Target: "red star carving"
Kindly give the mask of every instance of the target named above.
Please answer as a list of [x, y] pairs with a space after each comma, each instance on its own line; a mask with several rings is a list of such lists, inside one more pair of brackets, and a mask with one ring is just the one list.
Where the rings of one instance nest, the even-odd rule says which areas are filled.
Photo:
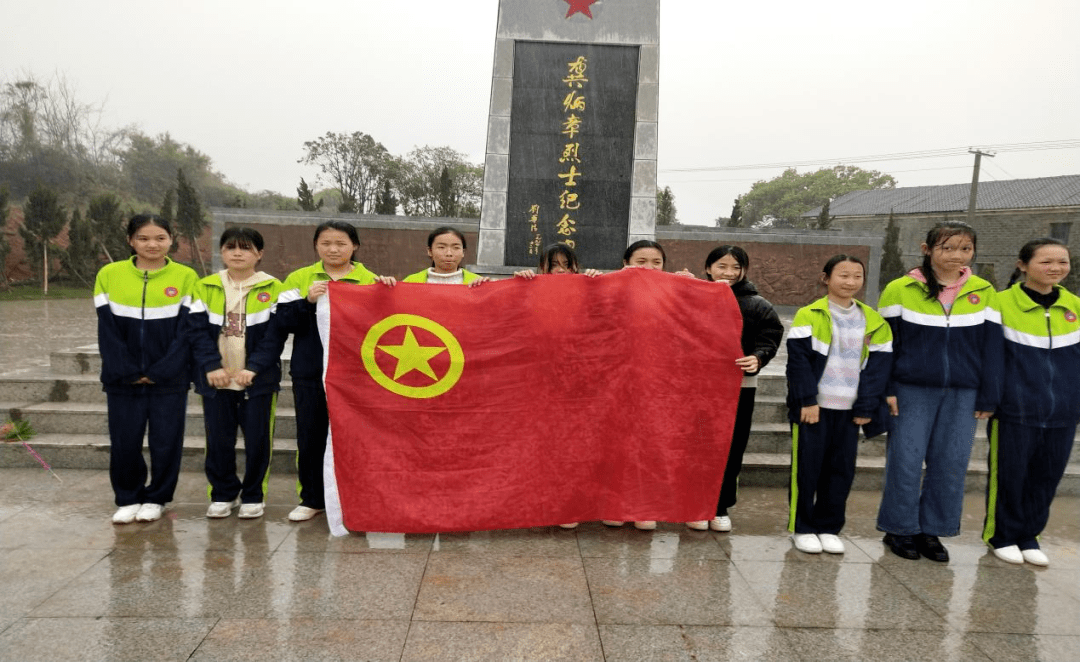
[[565, 0], [569, 6], [569, 8], [565, 18], [568, 18], [576, 13], [581, 13], [587, 16], [591, 19], [594, 18], [589, 7], [599, 0]]

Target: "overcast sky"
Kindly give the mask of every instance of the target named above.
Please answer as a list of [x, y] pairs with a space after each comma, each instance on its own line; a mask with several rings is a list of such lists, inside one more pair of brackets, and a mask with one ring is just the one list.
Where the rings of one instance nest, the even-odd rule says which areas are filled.
[[[1080, 3], [1075, 0], [912, 0], [886, 3], [850, 0], [747, 2], [720, 0], [664, 0], [661, 4], [658, 186], [671, 186], [682, 223], [707, 224], [730, 213], [733, 200], [756, 181], [778, 176], [784, 167], [746, 168], [755, 164], [821, 163], [798, 166], [801, 172], [842, 161], [893, 174], [901, 186], [970, 182], [973, 157], [964, 153], [944, 158], [863, 162], [852, 157], [1080, 139]], [[27, 71], [45, 78], [61, 72], [85, 101], [104, 102], [108, 126], [134, 125], [150, 135], [165, 131], [205, 153], [232, 182], [251, 191], [268, 189], [293, 196], [301, 175], [312, 182], [316, 172], [295, 162], [303, 155], [303, 142], [329, 132], [365, 131], [400, 156], [419, 145], [449, 146], [483, 162], [498, 0], [310, 0], [306, 2], [223, 0], [77, 2], [73, 0], [12, 0], [0, 11], [5, 28], [0, 39], [0, 82], [11, 82]], [[1080, 148], [1005, 152], [984, 161], [982, 181], [1080, 174]], [[564, 0], [538, 0], [563, 11]]]

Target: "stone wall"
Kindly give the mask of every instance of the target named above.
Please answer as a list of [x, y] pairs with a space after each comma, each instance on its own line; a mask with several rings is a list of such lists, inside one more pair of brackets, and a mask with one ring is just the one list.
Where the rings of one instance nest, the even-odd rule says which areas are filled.
[[[705, 258], [712, 249], [721, 244], [737, 244], [747, 250], [751, 260], [750, 277], [764, 297], [779, 306], [801, 306], [825, 294], [819, 278], [823, 264], [836, 253], [856, 255], [868, 265], [867, 286], [859, 298], [874, 304], [878, 295], [877, 282], [882, 240], [880, 235], [859, 235], [837, 231], [749, 230], [678, 226], [658, 228], [657, 239], [665, 248], [668, 258], [667, 271], [686, 269], [703, 278]], [[279, 212], [217, 208], [211, 210], [213, 238], [227, 227], [246, 226], [259, 230], [267, 241], [262, 269], [282, 279], [291, 271], [318, 260], [312, 245], [314, 227], [329, 219], [346, 220], [357, 227], [361, 242], [357, 258], [376, 273], [400, 278], [427, 267], [426, 238], [431, 230], [444, 225], [455, 227], [466, 236], [468, 247], [464, 264], [475, 265], [475, 248], [479, 225], [475, 219], [425, 219], [396, 216], [347, 216], [330, 213]], [[498, 277], [508, 276], [513, 268], [494, 268], [486, 273]], [[216, 268], [220, 268], [220, 257], [216, 255]]]
[[[1051, 224], [1072, 224], [1068, 242], [1072, 255], [1080, 255], [1080, 207], [1058, 207], [1009, 210], [980, 210], [972, 224], [978, 234], [976, 272], [985, 277], [990, 275], [999, 289], [1005, 286], [1014, 267], [1020, 247], [1029, 240], [1051, 235]], [[936, 223], [945, 220], [967, 221], [967, 214], [959, 212], [943, 213], [896, 215], [895, 219], [900, 226], [900, 243], [904, 264], [912, 268], [922, 261], [920, 247], [928, 230]], [[888, 214], [872, 216], [840, 217], [833, 221], [833, 227], [849, 232], [880, 233], [883, 237], [888, 221]]]

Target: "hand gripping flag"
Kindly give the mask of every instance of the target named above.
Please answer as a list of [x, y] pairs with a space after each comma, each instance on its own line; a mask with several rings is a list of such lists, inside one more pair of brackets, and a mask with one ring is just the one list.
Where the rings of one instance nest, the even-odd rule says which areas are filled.
[[324, 467], [328, 515], [332, 532], [446, 532], [529, 527], [598, 519], [685, 521], [710, 519], [714, 514], [727, 458], [741, 381], [739, 368], [741, 319], [737, 303], [727, 285], [634, 268], [597, 277], [554, 275], [486, 283], [478, 287], [399, 283], [395, 288], [332, 283], [318, 310], [326, 360], [324, 375], [331, 431]]

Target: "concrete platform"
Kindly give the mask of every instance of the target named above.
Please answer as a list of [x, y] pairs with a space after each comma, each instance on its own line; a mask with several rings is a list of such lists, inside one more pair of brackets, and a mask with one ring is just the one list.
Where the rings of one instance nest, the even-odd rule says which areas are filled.
[[1011, 566], [994, 558], [978, 538], [984, 512], [981, 494], [967, 496], [961, 536], [945, 540], [953, 558], [948, 564], [898, 559], [885, 549], [873, 524], [879, 495], [857, 490], [849, 499], [844, 555], [807, 555], [793, 550], [786, 532], [785, 490], [753, 486], [741, 490], [732, 533], [694, 532], [679, 524], [662, 524], [652, 533], [585, 522], [575, 530], [548, 528], [428, 535], [361, 533], [332, 539], [323, 516], [297, 525], [284, 520], [296, 499], [290, 478], [272, 475], [266, 516], [258, 520], [206, 520], [205, 483], [200, 473], [182, 473], [177, 496], [160, 522], [115, 526], [107, 471], [59, 470], [63, 484], [41, 469], [0, 469], [0, 659], [7, 660], [574, 660], [1076, 660], [1080, 651], [1080, 497], [1058, 497], [1042, 539], [1051, 567]]

